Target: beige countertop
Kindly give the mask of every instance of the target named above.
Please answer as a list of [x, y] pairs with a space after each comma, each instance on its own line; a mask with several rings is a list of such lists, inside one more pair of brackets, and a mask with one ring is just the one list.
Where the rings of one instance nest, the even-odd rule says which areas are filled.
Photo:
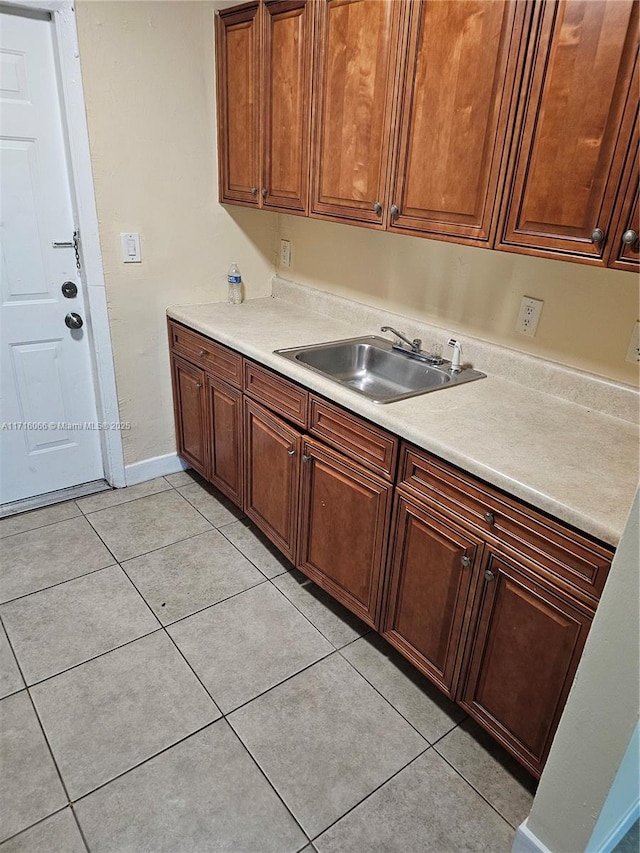
[[[639, 432], [638, 425], [496, 376], [385, 405], [374, 404], [364, 397], [278, 355], [272, 350], [378, 333], [378, 329], [336, 319], [276, 298], [261, 298], [237, 306], [221, 303], [170, 307], [167, 315], [267, 366], [373, 422], [540, 509], [613, 546], [620, 538], [638, 484]], [[473, 367], [488, 372], [480, 363]]]

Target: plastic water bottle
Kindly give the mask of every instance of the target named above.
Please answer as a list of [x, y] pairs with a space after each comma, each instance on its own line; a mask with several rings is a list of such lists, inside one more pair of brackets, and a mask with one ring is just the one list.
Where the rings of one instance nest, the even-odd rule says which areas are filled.
[[228, 282], [228, 302], [231, 304], [241, 304], [242, 300], [242, 280], [240, 271], [236, 263], [232, 263], [229, 269], [227, 278]]

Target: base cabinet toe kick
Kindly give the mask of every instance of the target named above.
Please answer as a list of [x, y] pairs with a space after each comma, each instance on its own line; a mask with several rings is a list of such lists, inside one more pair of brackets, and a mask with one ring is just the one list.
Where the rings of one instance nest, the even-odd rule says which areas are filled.
[[537, 778], [542, 772], [613, 557], [613, 549], [549, 516], [200, 333], [169, 319], [177, 453], [240, 508], [292, 564], [382, 636], [448, 697], [457, 703]]

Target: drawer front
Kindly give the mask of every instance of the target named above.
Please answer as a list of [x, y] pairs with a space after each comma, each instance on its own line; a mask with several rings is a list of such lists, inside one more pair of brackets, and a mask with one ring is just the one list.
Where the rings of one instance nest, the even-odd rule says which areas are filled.
[[276, 374], [249, 361], [244, 360], [244, 388], [245, 393], [262, 403], [270, 409], [303, 428], [307, 428], [307, 417], [308, 393], [304, 390]]
[[480, 530], [485, 537], [508, 546], [552, 574], [584, 592], [597, 601], [602, 591], [611, 562], [612, 551], [553, 521], [439, 460], [407, 444], [402, 444], [399, 481], [403, 487], [426, 498], [436, 506], [449, 512]]
[[396, 437], [358, 417], [342, 410], [314, 396], [310, 398], [309, 433], [318, 437], [369, 469], [381, 474], [391, 480], [395, 472], [398, 448], [398, 441]]
[[237, 388], [241, 388], [242, 370], [242, 359], [240, 355], [196, 332], [187, 329], [177, 324], [169, 322], [170, 345], [173, 351], [209, 371], [218, 378], [222, 379]]

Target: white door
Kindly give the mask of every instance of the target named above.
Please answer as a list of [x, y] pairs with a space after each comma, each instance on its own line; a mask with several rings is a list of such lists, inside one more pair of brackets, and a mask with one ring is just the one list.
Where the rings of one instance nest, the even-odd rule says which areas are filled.
[[[73, 241], [74, 221], [53, 45], [52, 21], [41, 17], [1, 13], [0, 18], [0, 246], [0, 503], [6, 503], [102, 478], [103, 472], [91, 362], [88, 321], [73, 247], [54, 247], [54, 243], [69, 243]], [[72, 313], [82, 319], [82, 328], [68, 328], [64, 318]], [[66, 281], [77, 287], [77, 294], [67, 299], [61, 289]]]

